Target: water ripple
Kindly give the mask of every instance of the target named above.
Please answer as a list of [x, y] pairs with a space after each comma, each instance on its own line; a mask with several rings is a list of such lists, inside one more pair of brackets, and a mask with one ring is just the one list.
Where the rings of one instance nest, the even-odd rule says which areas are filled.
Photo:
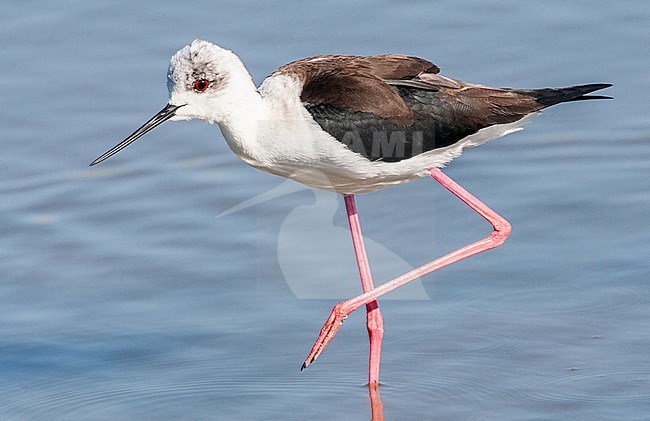
[[390, 350], [391, 354], [403, 356], [420, 354], [419, 349], [423, 349], [421, 344], [435, 344], [426, 348], [426, 355], [434, 356], [449, 356], [469, 354], [486, 354], [497, 351], [510, 351], [519, 346], [514, 336], [509, 336], [501, 332], [490, 331], [462, 330], [464, 331], [425, 332], [417, 334], [411, 334], [394, 337], [384, 341], [386, 345]]
[[[592, 294], [586, 294], [584, 289], [576, 287], [572, 288], [564, 287], [561, 292], [552, 288], [540, 288], [534, 291], [529, 289], [519, 290], [511, 290], [467, 301], [466, 305], [453, 307], [453, 311], [467, 313], [507, 315], [519, 314], [554, 315], [560, 315], [575, 314], [587, 312], [601, 312], [612, 311], [648, 303], [646, 296], [633, 288], [612, 288], [600, 290], [596, 300]], [[484, 303], [499, 303], [496, 305], [488, 305]], [[583, 301], [580, 297], [585, 297]]]
[[584, 371], [576, 369], [571, 369], [563, 374], [542, 378], [517, 386], [512, 396], [526, 402], [532, 402], [545, 404], [550, 403], [577, 402], [650, 401], [650, 369], [609, 370], [597, 371]]
[[[0, 386], [3, 399], [0, 403], [0, 412], [5, 417], [39, 419], [86, 415], [95, 411], [120, 413], [121, 410], [148, 409], [164, 406], [168, 408], [180, 407], [197, 399], [226, 399], [230, 397], [276, 395], [295, 395], [317, 387], [319, 394], [359, 393], [360, 380], [356, 376], [337, 373], [337, 382], [318, 382], [318, 376], [294, 375], [289, 379], [257, 373], [251, 375], [243, 371], [240, 365], [215, 367], [182, 367], [182, 378], [175, 378], [174, 373], [158, 378], [150, 378], [145, 374], [116, 376], [104, 374], [65, 378], [60, 377], [50, 381], [30, 381], [17, 390], [15, 383]], [[161, 367], [150, 367], [147, 371], [161, 376]], [[269, 366], [281, 363], [269, 361]]]

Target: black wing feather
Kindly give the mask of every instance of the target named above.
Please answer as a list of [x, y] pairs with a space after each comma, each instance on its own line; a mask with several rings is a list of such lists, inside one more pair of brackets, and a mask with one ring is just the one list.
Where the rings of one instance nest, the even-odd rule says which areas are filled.
[[347, 110], [330, 104], [303, 104], [322, 129], [354, 151], [373, 161], [398, 162], [428, 151], [452, 145], [486, 127], [497, 124], [513, 123], [531, 113], [558, 103], [578, 100], [603, 98], [599, 96], [583, 96], [587, 93], [611, 86], [607, 84], [596, 84], [554, 89], [520, 90], [492, 88], [475, 85], [463, 84], [461, 89], [427, 85], [424, 90], [420, 85], [427, 82], [418, 80], [408, 81], [389, 81], [415, 116], [409, 125], [398, 125], [373, 113]]

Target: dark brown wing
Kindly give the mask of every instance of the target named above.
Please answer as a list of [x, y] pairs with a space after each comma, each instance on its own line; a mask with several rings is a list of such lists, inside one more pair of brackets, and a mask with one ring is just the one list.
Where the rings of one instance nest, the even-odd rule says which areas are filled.
[[371, 68], [373, 74], [385, 80], [401, 80], [412, 79], [422, 75], [428, 74], [432, 75], [440, 72], [440, 68], [434, 64], [427, 60], [416, 57], [393, 54], [386, 55], [363, 57], [361, 59], [368, 62]]
[[412, 79], [423, 73], [429, 72], [434, 73], [440, 69], [429, 61], [415, 57], [399, 55], [386, 55], [369, 57], [334, 55], [312, 57], [292, 62], [279, 68], [276, 73], [291, 74], [303, 83], [301, 99], [304, 103], [315, 105], [327, 104], [347, 111], [371, 113], [398, 125], [409, 125], [413, 120], [413, 114], [399, 94], [386, 80], [407, 80]]
[[371, 160], [380, 160], [386, 162], [398, 162], [428, 151], [452, 145], [484, 128], [497, 124], [514, 123], [530, 113], [561, 102], [605, 98], [600, 96], [585, 96], [584, 94], [609, 86], [604, 84], [596, 84], [565, 88], [521, 91], [491, 88], [464, 84], [459, 88], [440, 87], [436, 89], [430, 86], [422, 88], [412, 86], [410, 81], [398, 84], [395, 88], [413, 113], [413, 121], [405, 126], [395, 124], [374, 114], [366, 112], [350, 111], [327, 104], [315, 105], [304, 105], [322, 129], [354, 151]]
[[279, 68], [277, 73], [292, 75], [302, 83], [301, 101], [321, 128], [356, 152], [374, 160], [396, 162], [433, 149], [449, 146], [482, 129], [493, 125], [516, 122], [531, 113], [558, 103], [586, 99], [604, 98], [585, 94], [610, 86], [609, 84], [593, 84], [554, 89], [518, 90], [503, 88], [494, 88], [466, 83], [440, 75], [439, 68], [427, 60], [403, 55], [387, 55], [370, 57], [327, 55], [295, 61]]

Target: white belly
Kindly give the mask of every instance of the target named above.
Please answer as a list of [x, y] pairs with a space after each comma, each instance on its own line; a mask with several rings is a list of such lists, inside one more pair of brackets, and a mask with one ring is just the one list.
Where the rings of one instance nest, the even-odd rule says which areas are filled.
[[510, 133], [521, 130], [520, 126], [529, 120], [530, 115], [514, 123], [491, 126], [465, 138], [453, 145], [423, 153], [414, 157], [397, 162], [372, 161], [352, 150], [325, 132], [314, 122], [305, 121], [269, 122], [267, 127], [259, 133], [263, 136], [264, 153], [253, 157], [239, 155], [245, 162], [263, 171], [291, 179], [311, 187], [344, 194], [366, 193], [409, 181], [428, 175], [427, 170], [434, 167], [442, 167], [461, 154], [464, 149], [474, 147]]

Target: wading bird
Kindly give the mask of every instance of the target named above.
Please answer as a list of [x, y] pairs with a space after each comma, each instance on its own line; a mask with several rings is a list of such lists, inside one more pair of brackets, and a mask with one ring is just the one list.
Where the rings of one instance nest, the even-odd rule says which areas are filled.
[[[510, 224], [439, 170], [467, 148], [477, 146], [519, 129], [529, 116], [545, 108], [562, 102], [610, 98], [585, 95], [612, 85], [608, 84], [589, 84], [562, 88], [524, 89], [495, 88], [462, 82], [441, 75], [438, 66], [424, 59], [396, 54], [376, 56], [324, 55], [297, 60], [276, 69], [257, 89], [248, 71], [234, 53], [203, 40], [196, 40], [172, 56], [167, 75], [169, 102], [164, 108], [127, 138], [91, 163], [95, 165], [121, 150], [164, 121], [199, 119], [218, 125], [230, 148], [245, 162], [258, 169], [297, 181], [311, 187], [343, 194], [364, 294], [334, 306], [301, 369], [313, 363], [333, 338], [347, 316], [362, 305], [366, 305], [368, 330], [370, 339], [369, 384], [377, 386], [383, 323], [376, 299], [384, 294], [437, 269], [502, 244], [510, 232]], [[373, 191], [429, 175], [492, 224], [494, 230], [489, 236], [430, 262], [376, 288], [373, 284], [353, 195]]]

